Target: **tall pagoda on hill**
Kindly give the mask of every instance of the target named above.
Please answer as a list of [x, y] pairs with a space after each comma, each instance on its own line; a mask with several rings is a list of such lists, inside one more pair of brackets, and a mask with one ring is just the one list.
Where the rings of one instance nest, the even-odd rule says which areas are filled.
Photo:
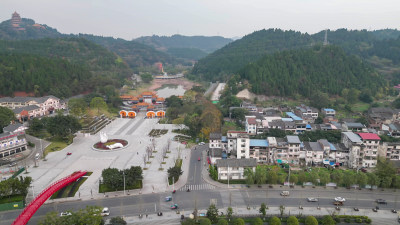
[[11, 27], [15, 30], [21, 31], [26, 29], [22, 27], [20, 27], [20, 23], [21, 25], [22, 20], [19, 14], [15, 11], [12, 15], [11, 22]]

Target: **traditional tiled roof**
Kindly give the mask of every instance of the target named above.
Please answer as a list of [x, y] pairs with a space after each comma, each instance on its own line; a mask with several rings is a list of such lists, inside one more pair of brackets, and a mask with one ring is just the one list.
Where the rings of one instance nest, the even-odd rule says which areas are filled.
[[293, 144], [300, 144], [301, 142], [298, 136], [290, 135], [288, 135], [286, 136], [288, 143]]
[[256, 119], [254, 118], [247, 118], [247, 123], [252, 125], [256, 125]]
[[221, 140], [222, 134], [220, 133], [210, 133], [210, 135], [209, 139], [212, 140]]
[[36, 105], [31, 105], [23, 107], [13, 109], [13, 112], [16, 114], [18, 114], [25, 110], [25, 111], [29, 111], [27, 112], [37, 109], [41, 108], [40, 107]]

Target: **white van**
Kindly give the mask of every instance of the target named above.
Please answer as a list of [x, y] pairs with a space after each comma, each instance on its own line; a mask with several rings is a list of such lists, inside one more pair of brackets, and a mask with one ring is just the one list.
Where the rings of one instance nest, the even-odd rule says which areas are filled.
[[283, 191], [279, 194], [282, 196], [289, 196], [290, 195], [289, 191]]

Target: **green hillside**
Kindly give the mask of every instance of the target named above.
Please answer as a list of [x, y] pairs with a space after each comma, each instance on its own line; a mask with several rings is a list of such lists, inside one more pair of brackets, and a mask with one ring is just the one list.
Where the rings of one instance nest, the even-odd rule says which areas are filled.
[[92, 75], [86, 68], [80, 65], [73, 64], [64, 59], [56, 58], [52, 59], [35, 55], [23, 54], [17, 54], [13, 53], [9, 54], [5, 53], [0, 53], [0, 95], [8, 96], [12, 96], [13, 92], [17, 91], [34, 92], [38, 95], [51, 94], [60, 97], [67, 97], [93, 88]]
[[46, 25], [34, 26], [35, 22], [34, 20], [30, 19], [22, 18], [21, 22], [20, 27], [26, 29], [23, 31], [17, 31], [11, 28], [11, 20], [7, 20], [0, 23], [0, 39], [5, 40], [19, 40], [30, 39], [49, 38], [53, 38], [62, 37], [63, 35], [56, 30]]
[[83, 34], [79, 34], [79, 37], [84, 38], [105, 47], [111, 51], [117, 53], [132, 69], [139, 67], [152, 65], [157, 62], [161, 62], [164, 64], [175, 64], [179, 62], [175, 58], [168, 54], [157, 50], [150, 46], [145, 45], [135, 41], [127, 41], [123, 39], [117, 39], [110, 37], [105, 37]]
[[209, 37], [203, 36], [188, 36], [178, 35], [166, 36], [162, 36], [152, 35], [154, 36], [149, 36], [141, 37], [134, 40], [153, 47], [160, 49], [180, 48], [195, 49], [199, 49], [207, 53], [210, 53], [224, 46], [232, 41], [231, 39], [218, 36], [213, 36]]
[[167, 51], [167, 53], [179, 59], [196, 60], [203, 58], [209, 54], [197, 48], [169, 48]]
[[[39, 94], [53, 94], [59, 97], [68, 97], [72, 94], [77, 94], [86, 91], [102, 89], [108, 85], [119, 87], [124, 79], [131, 74], [129, 67], [124, 63], [113, 53], [103, 47], [81, 38], [48, 38], [44, 39], [39, 39], [12, 41], [0, 40], [0, 53], [4, 57], [0, 64], [3, 68], [2, 73], [2, 79], [6, 78], [12, 74], [20, 79], [16, 79], [16, 84], [9, 86], [1, 86], [0, 92], [9, 95], [14, 91], [31, 91], [34, 85], [40, 85]], [[8, 79], [7, 83], [15, 80]], [[22, 56], [18, 62], [18, 56]], [[65, 73], [61, 72], [65, 67]], [[25, 80], [30, 82], [25, 84]]]
[[207, 80], [220, 80], [224, 75], [228, 75], [234, 73], [244, 66], [251, 62], [255, 62], [256, 61], [266, 54], [271, 54], [278, 51], [286, 50], [296, 48], [302, 48], [311, 46], [312, 40], [311, 36], [307, 34], [303, 34], [299, 32], [291, 31], [285, 31], [278, 29], [271, 29], [267, 30], [263, 30], [257, 31], [229, 44], [198, 61], [198, 62], [193, 69], [193, 73]]
[[333, 95], [341, 94], [343, 89], [351, 89], [352, 88], [367, 92], [374, 95], [379, 88], [386, 85], [385, 81], [370, 65], [363, 62], [360, 58], [348, 55], [340, 47], [334, 46], [315, 46], [310, 49], [302, 49], [279, 52], [271, 55], [267, 55], [255, 63], [249, 64], [239, 72], [242, 79], [248, 80], [253, 92], [259, 94], [283, 96], [292, 96], [299, 94], [305, 97], [309, 97], [317, 90]]

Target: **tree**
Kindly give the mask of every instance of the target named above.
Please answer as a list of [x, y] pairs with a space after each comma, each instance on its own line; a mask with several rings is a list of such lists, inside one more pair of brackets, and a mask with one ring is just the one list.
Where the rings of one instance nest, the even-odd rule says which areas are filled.
[[310, 216], [306, 217], [305, 221], [305, 225], [318, 225], [318, 223], [317, 219], [313, 216]]
[[120, 171], [116, 168], [107, 168], [102, 171], [103, 183], [107, 186], [111, 188], [113, 190], [117, 190], [123, 187], [123, 176], [121, 176]]
[[298, 177], [298, 181], [302, 186], [306, 181], [306, 175], [304, 171], [300, 171]]
[[217, 222], [218, 212], [218, 210], [214, 204], [211, 204], [207, 210], [206, 216], [213, 222], [215, 222], [213, 223]]
[[263, 216], [265, 219], [267, 208], [265, 203], [262, 203], [260, 208], [259, 211]]
[[252, 222], [252, 225], [263, 225], [263, 220], [262, 222], [261, 218], [257, 217], [255, 217]]
[[374, 186], [378, 185], [379, 178], [378, 178], [376, 174], [372, 173], [368, 173], [367, 175], [368, 179], [368, 184], [372, 186]]
[[9, 125], [11, 121], [12, 121], [16, 120], [14, 112], [12, 110], [5, 107], [0, 106], [0, 134], [3, 130], [3, 128]]
[[178, 180], [180, 175], [182, 175], [183, 172], [180, 167], [179, 167], [173, 166], [175, 167], [170, 167], [167, 172], [168, 172], [168, 177], [171, 177], [172, 179], [172, 176], [175, 180], [176, 181]]
[[335, 225], [336, 223], [330, 215], [325, 215], [322, 219], [322, 225]]
[[112, 225], [125, 225], [128, 223], [124, 220], [125, 219], [119, 216], [118, 216], [116, 217], [111, 218], [109, 224]]
[[102, 110], [107, 110], [107, 105], [103, 98], [101, 97], [95, 97], [91, 100], [90, 105], [91, 108], [95, 108], [97, 109], [97, 113], [99, 113], [101, 109]]
[[255, 182], [259, 185], [264, 184], [266, 181], [266, 170], [265, 168], [261, 166], [257, 166], [256, 169], [254, 176], [254, 178]]
[[233, 221], [233, 225], [245, 225], [245, 223], [243, 219], [241, 218], [237, 218]]
[[82, 128], [78, 120], [73, 116], [67, 115], [68, 116], [60, 115], [55, 115], [57, 116], [48, 118], [46, 129], [51, 135], [56, 136], [60, 138], [64, 138], [69, 136], [70, 135], [75, 133]]
[[249, 186], [250, 185], [254, 184], [254, 175], [255, 175], [252, 169], [250, 168], [246, 168], [244, 172], [244, 176], [246, 177], [246, 182]]
[[29, 121], [29, 132], [34, 134], [39, 132], [46, 127], [44, 125], [42, 122], [42, 121], [37, 118], [33, 118], [33, 119]]
[[269, 170], [271, 171], [267, 171], [267, 180], [269, 184], [276, 184], [278, 180], [278, 177], [275, 171], [273, 170]]
[[299, 223], [298, 219], [294, 216], [289, 216], [287, 220], [287, 225], [299, 225]]
[[357, 184], [358, 184], [360, 188], [366, 185], [367, 181], [368, 178], [366, 174], [362, 172], [359, 172], [356, 177], [357, 179]]
[[145, 73], [140, 75], [143, 82], [148, 83], [149, 83], [153, 80], [153, 76], [152, 75], [148, 73]]
[[228, 221], [224, 219], [219, 219], [217, 225], [228, 225]]
[[298, 176], [296, 174], [292, 174], [289, 179], [289, 182], [292, 184], [296, 185], [298, 181]]
[[311, 104], [312, 106], [317, 108], [318, 109], [325, 108], [323, 107], [328, 107], [330, 104], [329, 98], [328, 94], [322, 92], [318, 90], [314, 92], [310, 99], [311, 100]]
[[327, 172], [323, 170], [322, 170], [319, 172], [320, 184], [324, 186], [328, 183], [330, 182], [330, 174]]
[[199, 224], [202, 225], [211, 225], [211, 223], [210, 219], [206, 218], [203, 218], [199, 220]]
[[273, 216], [269, 221], [269, 223], [267, 224], [272, 225], [281, 225], [281, 222], [279, 218], [275, 216]]
[[335, 182], [337, 186], [341, 185], [343, 178], [343, 174], [341, 170], [334, 170], [331, 174], [331, 178], [333, 182]]
[[232, 207], [228, 207], [226, 213], [227, 218], [230, 220], [233, 214], [233, 210]]
[[349, 187], [355, 183], [354, 181], [355, 181], [354, 173], [351, 171], [345, 171], [344, 174], [343, 179], [343, 183], [345, 187]]
[[88, 106], [84, 99], [85, 98], [74, 98], [68, 101], [68, 107], [71, 114], [75, 116], [79, 117], [85, 114], [86, 111]]
[[398, 98], [397, 98], [392, 102], [392, 106], [397, 109], [400, 109], [400, 97]]
[[390, 161], [385, 159], [386, 158], [379, 157], [378, 160], [376, 167], [374, 171], [374, 172], [381, 181], [381, 182], [379, 185], [386, 188], [390, 186], [392, 181], [396, 174], [396, 170], [393, 165]]

